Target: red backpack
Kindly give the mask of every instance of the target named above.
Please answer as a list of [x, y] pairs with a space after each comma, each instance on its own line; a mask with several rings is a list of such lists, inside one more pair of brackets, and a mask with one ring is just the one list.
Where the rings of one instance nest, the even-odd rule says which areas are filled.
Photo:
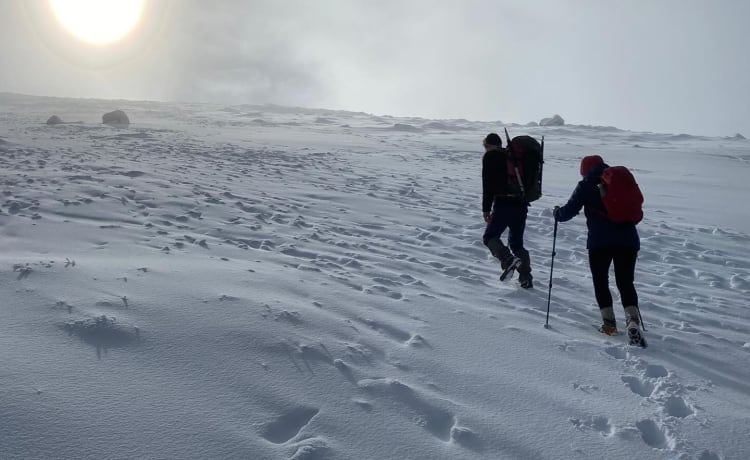
[[609, 220], [616, 223], [628, 223], [637, 224], [642, 220], [643, 216], [642, 206], [644, 199], [632, 173], [625, 166], [615, 166], [604, 169], [601, 175], [601, 182], [599, 186], [604, 206]]

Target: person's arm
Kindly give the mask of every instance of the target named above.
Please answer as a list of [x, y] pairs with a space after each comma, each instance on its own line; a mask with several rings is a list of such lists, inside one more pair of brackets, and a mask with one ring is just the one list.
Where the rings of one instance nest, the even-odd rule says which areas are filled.
[[483, 192], [482, 197], [482, 212], [486, 214], [490, 212], [491, 210], [494, 198], [494, 189], [493, 184], [494, 178], [492, 174], [492, 165], [488, 158], [488, 154], [485, 154], [482, 161], [482, 188]]
[[557, 221], [562, 222], [568, 221], [578, 214], [585, 204], [585, 186], [583, 181], [580, 181], [567, 203], [563, 206], [558, 208], [554, 216]]

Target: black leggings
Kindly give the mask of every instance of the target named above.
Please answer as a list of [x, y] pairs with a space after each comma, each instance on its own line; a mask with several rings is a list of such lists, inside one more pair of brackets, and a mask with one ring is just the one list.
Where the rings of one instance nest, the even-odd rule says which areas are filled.
[[599, 308], [613, 307], [613, 301], [609, 286], [609, 266], [614, 262], [616, 284], [621, 297], [623, 307], [638, 306], [638, 297], [634, 285], [634, 274], [638, 250], [631, 248], [602, 248], [589, 251], [589, 264], [592, 275], [596, 298]]

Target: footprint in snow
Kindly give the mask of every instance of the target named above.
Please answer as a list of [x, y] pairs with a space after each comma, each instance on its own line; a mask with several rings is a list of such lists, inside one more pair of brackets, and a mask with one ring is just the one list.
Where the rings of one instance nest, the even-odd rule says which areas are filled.
[[650, 419], [645, 419], [636, 423], [636, 426], [640, 432], [643, 441], [652, 448], [663, 450], [672, 450], [675, 448], [676, 442], [674, 438], [665, 426]]
[[455, 416], [450, 412], [409, 386], [397, 380], [388, 378], [379, 379], [365, 379], [358, 382], [358, 386], [368, 393], [390, 399], [395, 403], [393, 407], [397, 410], [407, 412], [403, 415], [409, 419], [414, 420], [432, 435], [445, 442], [449, 442], [454, 435], [465, 440], [472, 437], [466, 435], [463, 430], [453, 431], [457, 427]]
[[620, 360], [624, 360], [627, 356], [627, 352], [621, 347], [617, 346], [611, 346], [606, 348], [605, 347], [605, 352], [609, 355], [616, 359]]
[[588, 430], [595, 431], [605, 437], [611, 437], [615, 432], [615, 427], [612, 423], [611, 420], [603, 416], [593, 416], [585, 419], [570, 419], [570, 421], [578, 430]]
[[140, 329], [136, 326], [128, 325], [117, 321], [115, 317], [103, 315], [95, 317], [81, 320], [69, 321], [61, 325], [61, 329], [65, 330], [69, 335], [78, 337], [85, 342], [96, 347], [97, 351], [97, 356], [101, 357], [102, 350], [106, 353], [110, 348], [118, 348], [125, 347], [140, 340]]
[[483, 452], [483, 443], [477, 434], [469, 428], [454, 425], [450, 433], [450, 437], [451, 441], [462, 446], [474, 451], [479, 452]]
[[[412, 334], [394, 326], [368, 318], [361, 318], [360, 321], [375, 330], [393, 339], [402, 343], [407, 343], [413, 338]], [[420, 336], [418, 341], [422, 342], [423, 340]]]
[[384, 286], [380, 285], [375, 285], [364, 289], [364, 292], [370, 294], [377, 294], [386, 296], [395, 300], [400, 300], [404, 297], [402, 293], [395, 291], [393, 291]]
[[703, 450], [698, 458], [698, 460], [723, 460], [723, 459], [720, 455], [708, 450]]
[[426, 348], [433, 348], [425, 338], [418, 334], [413, 334], [405, 344], [412, 347], [421, 348], [425, 347]]
[[668, 377], [669, 374], [666, 368], [660, 365], [646, 365], [645, 376], [651, 378], [659, 378]]
[[646, 380], [644, 380], [634, 376], [622, 376], [621, 379], [630, 390], [634, 393], [645, 398], [650, 397], [653, 393], [655, 388], [654, 384]]
[[262, 425], [259, 435], [273, 444], [282, 444], [287, 442], [297, 436], [310, 422], [320, 411], [316, 408], [298, 406], [281, 415], [274, 420]]
[[694, 409], [680, 396], [673, 395], [668, 397], [662, 404], [664, 413], [668, 416], [679, 418], [685, 418], [696, 413]]
[[351, 382], [356, 384], [356, 379], [353, 372], [352, 368], [344, 361], [340, 359], [335, 359], [333, 362], [334, 366], [338, 369], [345, 378]]
[[325, 441], [325, 440], [319, 437], [312, 437], [304, 440], [294, 445], [295, 452], [288, 460], [321, 460], [335, 457], [332, 450]]

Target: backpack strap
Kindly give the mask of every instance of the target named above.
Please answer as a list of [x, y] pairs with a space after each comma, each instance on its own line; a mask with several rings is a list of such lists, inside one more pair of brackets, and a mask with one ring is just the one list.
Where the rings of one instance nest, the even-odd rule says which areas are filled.
[[598, 182], [592, 177], [585, 177], [582, 181], [591, 183], [596, 190], [596, 193], [599, 198], [599, 202], [601, 205], [601, 209], [594, 205], [585, 205], [584, 209], [592, 212], [600, 216], [609, 221], [609, 218], [602, 200], [603, 196], [606, 192], [599, 176], [598, 178]]

